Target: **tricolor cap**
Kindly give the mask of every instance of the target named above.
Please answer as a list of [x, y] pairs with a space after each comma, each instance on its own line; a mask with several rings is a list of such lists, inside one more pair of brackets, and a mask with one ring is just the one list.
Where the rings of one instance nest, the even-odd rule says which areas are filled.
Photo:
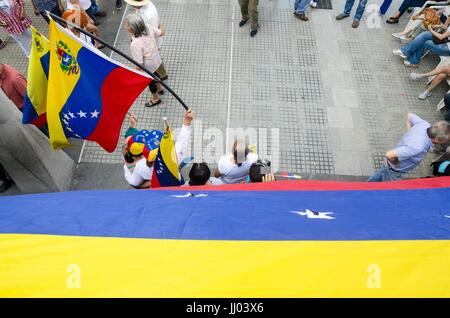
[[144, 157], [148, 158], [148, 156], [151, 151], [159, 148], [160, 141], [163, 135], [162, 132], [155, 130], [149, 131], [144, 129], [139, 132], [131, 137], [128, 142], [128, 148], [130, 152], [134, 155], [139, 155], [143, 153]]

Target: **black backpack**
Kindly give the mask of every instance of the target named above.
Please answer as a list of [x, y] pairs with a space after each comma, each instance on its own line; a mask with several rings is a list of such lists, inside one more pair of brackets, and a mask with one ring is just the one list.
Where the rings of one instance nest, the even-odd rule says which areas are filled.
[[433, 175], [436, 176], [450, 176], [450, 161], [448, 160], [444, 161], [433, 162], [431, 165], [433, 168]]

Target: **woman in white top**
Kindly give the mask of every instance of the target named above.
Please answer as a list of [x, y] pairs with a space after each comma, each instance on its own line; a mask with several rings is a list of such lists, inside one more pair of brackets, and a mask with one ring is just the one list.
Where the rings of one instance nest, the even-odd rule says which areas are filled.
[[[165, 34], [165, 30], [163, 26], [161, 29], [156, 29], [148, 25], [146, 25], [142, 17], [136, 14], [131, 14], [126, 17], [125, 23], [125, 27], [132, 37], [130, 48], [133, 59], [158, 77], [156, 71], [162, 62], [156, 42], [156, 38]], [[150, 107], [155, 106], [161, 103], [158, 93], [163, 94], [159, 83], [152, 81], [149, 87], [152, 94], [152, 98], [149, 103], [146, 103], [145, 107]]]
[[258, 158], [258, 155], [250, 152], [247, 144], [242, 140], [236, 140], [233, 145], [232, 154], [228, 154], [221, 157], [218, 163], [218, 166], [214, 174], [216, 178], [220, 178], [221, 181], [227, 184], [232, 184], [244, 182], [249, 173], [249, 170], [252, 164], [256, 162]]

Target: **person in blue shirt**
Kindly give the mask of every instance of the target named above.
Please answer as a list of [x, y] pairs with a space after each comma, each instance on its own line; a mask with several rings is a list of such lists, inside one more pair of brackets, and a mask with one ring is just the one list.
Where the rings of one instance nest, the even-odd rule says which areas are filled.
[[408, 130], [398, 143], [394, 149], [388, 151], [385, 155], [386, 160], [382, 166], [374, 175], [369, 178], [369, 182], [389, 181], [400, 180], [407, 172], [411, 171], [417, 167], [430, 149], [433, 144], [444, 144], [449, 141], [450, 133], [450, 124], [445, 121], [440, 121], [432, 125], [414, 114], [408, 112], [407, 119], [407, 126]]

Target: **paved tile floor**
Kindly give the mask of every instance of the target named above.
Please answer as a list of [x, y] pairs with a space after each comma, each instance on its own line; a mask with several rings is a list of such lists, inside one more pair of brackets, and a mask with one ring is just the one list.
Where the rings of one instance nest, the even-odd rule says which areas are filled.
[[[406, 17], [399, 25], [390, 26], [380, 20], [380, 28], [369, 28], [367, 21], [376, 23], [379, 17], [367, 11], [359, 29], [351, 29], [351, 20], [335, 21], [334, 16], [342, 10], [344, 0], [333, 0], [333, 10], [311, 10], [309, 23], [300, 21], [292, 15], [293, 0], [260, 0], [260, 31], [255, 38], [249, 38], [249, 27], [238, 28], [237, 24], [240, 18], [239, 8], [235, 0], [154, 0], [167, 31], [162, 52], [169, 75], [168, 85], [178, 93], [182, 99], [199, 114], [192, 138], [192, 150], [197, 160], [205, 159], [214, 167], [215, 161], [233, 141], [234, 137], [226, 134], [227, 128], [253, 129], [258, 134], [250, 139], [266, 157], [273, 160], [279, 155], [279, 170], [306, 174], [361, 176], [369, 176], [379, 165], [386, 150], [391, 149], [405, 131], [406, 112], [413, 112], [431, 122], [441, 119], [443, 115], [435, 112], [435, 106], [448, 88], [444, 83], [425, 101], [418, 101], [417, 96], [425, 87], [425, 82], [411, 82], [408, 77], [409, 70], [402, 64], [400, 58], [392, 55], [392, 49], [401, 46], [390, 34], [401, 29], [407, 21]], [[183, 110], [176, 100], [168, 94], [163, 95], [163, 105], [147, 110], [144, 105], [151, 95], [145, 91], [131, 108], [138, 115], [140, 128], [162, 129], [162, 116], [167, 116], [176, 128], [181, 122]], [[120, 153], [107, 154], [94, 143], [87, 142], [81, 157], [82, 163], [119, 165], [121, 161]], [[23, 58], [15, 57], [13, 40], [9, 40], [10, 46], [0, 51], [1, 59], [24, 70]], [[129, 53], [129, 36], [121, 25], [115, 46]], [[432, 159], [431, 153], [427, 159], [411, 176], [429, 176], [428, 162]], [[424, 59], [419, 71], [432, 69], [438, 62], [437, 57], [429, 56]], [[209, 145], [216, 139], [224, 148], [215, 151]], [[113, 54], [113, 58], [126, 62], [121, 58]]]

